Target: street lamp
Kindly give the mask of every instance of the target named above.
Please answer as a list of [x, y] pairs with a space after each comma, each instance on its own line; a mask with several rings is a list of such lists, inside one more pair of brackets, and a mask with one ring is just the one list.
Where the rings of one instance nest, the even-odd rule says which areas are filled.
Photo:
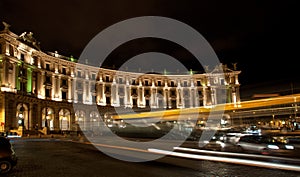
[[48, 112], [48, 107], [46, 107], [45, 110], [45, 127], [48, 128], [48, 121], [49, 117]]
[[23, 128], [24, 124], [24, 114], [23, 116], [25, 109], [23, 106], [23, 103], [21, 107], [19, 110], [19, 116], [18, 114], [19, 120], [18, 119], [19, 126], [22, 126]]

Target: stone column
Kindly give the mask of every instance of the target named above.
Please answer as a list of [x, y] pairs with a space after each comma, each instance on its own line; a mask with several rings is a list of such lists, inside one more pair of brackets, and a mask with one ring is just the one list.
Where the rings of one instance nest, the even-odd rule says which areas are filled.
[[59, 113], [59, 109], [61, 108], [57, 107], [55, 108], [54, 109], [54, 118], [53, 122], [54, 126], [53, 124], [54, 128], [54, 130], [57, 131], [61, 130], [60, 129]]
[[203, 100], [203, 106], [207, 106], [207, 97], [206, 86], [203, 86], [202, 91], [203, 89], [202, 93], [203, 95], [202, 94]]
[[56, 85], [56, 81], [55, 76], [56, 75], [52, 74], [52, 84], [51, 95], [51, 99], [55, 98]]
[[39, 87], [39, 94], [43, 97], [45, 97], [45, 72], [41, 72], [39, 79], [40, 82], [38, 83], [40, 84]]
[[69, 76], [68, 81], [68, 100], [69, 102], [74, 101], [74, 98], [73, 97], [74, 93], [72, 93], [73, 91], [72, 87], [73, 88], [72, 80]]

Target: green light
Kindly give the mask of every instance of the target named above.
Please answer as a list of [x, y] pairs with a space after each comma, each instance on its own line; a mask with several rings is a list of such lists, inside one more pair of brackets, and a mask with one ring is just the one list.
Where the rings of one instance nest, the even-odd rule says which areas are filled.
[[166, 69], [164, 69], [164, 75], [167, 75], [168, 74]]
[[71, 55], [71, 57], [69, 59], [70, 61], [75, 62], [78, 60], [76, 59]]
[[[16, 75], [15, 73], [16, 86], [17, 90], [20, 90], [20, 84], [19, 71], [20, 68], [18, 67], [16, 67]], [[18, 64], [19, 66], [19, 63]]]
[[29, 92], [29, 94], [32, 90], [32, 72], [31, 68], [27, 68], [27, 92]]

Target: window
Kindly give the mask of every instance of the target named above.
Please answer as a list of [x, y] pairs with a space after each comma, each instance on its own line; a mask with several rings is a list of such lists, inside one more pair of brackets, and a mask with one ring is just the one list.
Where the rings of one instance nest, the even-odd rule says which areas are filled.
[[66, 75], [67, 74], [66, 69], [64, 66], [62, 69], [62, 74]]
[[171, 107], [172, 109], [176, 109], [177, 105], [176, 107], [176, 100], [172, 100], [171, 103]]
[[133, 107], [137, 107], [137, 99], [133, 98], [132, 101]]
[[94, 73], [93, 72], [91, 76], [92, 80], [96, 80], [96, 74]]
[[105, 87], [105, 92], [110, 92], [110, 87], [108, 86]]
[[46, 98], [50, 98], [51, 94], [51, 89], [46, 89], [45, 92], [46, 96], [45, 94]]
[[222, 77], [220, 80], [220, 84], [223, 85], [225, 85], [225, 81]]
[[184, 92], [184, 96], [189, 96], [189, 90], [186, 90], [185, 88]]
[[38, 57], [33, 57], [33, 64], [36, 66], [38, 66]]
[[124, 98], [120, 98], [120, 105], [123, 106], [124, 104]]
[[161, 108], [163, 107], [163, 100], [158, 100], [158, 107]]
[[81, 82], [77, 82], [77, 89], [80, 89], [81, 91], [82, 87], [82, 83]]
[[148, 86], [149, 85], [149, 81], [147, 80], [145, 80], [145, 86]]
[[187, 87], [188, 85], [187, 81], [184, 81], [183, 84], [184, 87]]
[[12, 45], [9, 45], [9, 52], [10, 56], [14, 56], [14, 49]]
[[81, 72], [82, 71], [77, 71], [77, 77], [82, 77]]
[[132, 85], [136, 85], [136, 83], [135, 79], [132, 79]]
[[190, 106], [189, 100], [187, 99], [184, 100], [185, 108], [189, 108]]
[[106, 97], [106, 104], [109, 105], [111, 104], [111, 100], [110, 97]]
[[202, 91], [200, 90], [198, 90], [198, 96], [202, 96]]
[[62, 91], [62, 99], [65, 100], [67, 99], [67, 92], [66, 91]]
[[45, 80], [46, 84], [51, 84], [51, 76], [48, 76], [47, 74], [46, 78], [46, 82]]
[[25, 90], [27, 86], [27, 82], [24, 80], [20, 82], [20, 90], [21, 92], [25, 92], [27, 90]]
[[22, 52], [20, 58], [22, 61], [25, 61], [25, 56]]
[[105, 82], [110, 82], [110, 77], [108, 76], [105, 77]]
[[94, 85], [92, 84], [90, 88], [90, 91], [93, 93], [97, 92], [96, 91], [96, 85]]
[[26, 77], [27, 73], [27, 69], [25, 68], [19, 67], [19, 77], [27, 78]]
[[132, 95], [138, 94], [137, 93], [137, 89], [133, 88], [135, 89], [132, 89]]
[[161, 81], [157, 81], [157, 85], [159, 86], [163, 85], [161, 83]]
[[174, 87], [175, 86], [174, 81], [171, 81], [171, 87]]
[[197, 84], [197, 86], [201, 86], [201, 83], [198, 79]]
[[119, 78], [118, 80], [119, 84], [122, 84], [123, 82], [123, 78]]
[[123, 95], [124, 93], [124, 88], [120, 87], [119, 86], [119, 91], [118, 91], [120, 95]]
[[150, 100], [147, 99], [145, 105], [146, 103], [146, 107], [150, 107]]
[[66, 79], [62, 79], [62, 86], [68, 86], [67, 81]]
[[171, 96], [176, 96], [176, 94], [175, 90], [172, 90], [171, 92]]
[[83, 100], [82, 94], [80, 92], [78, 95], [78, 102], [82, 102]]
[[50, 71], [50, 64], [48, 63], [46, 63], [46, 70]]
[[92, 103], [95, 103], [96, 101], [96, 96], [92, 96]]
[[158, 89], [158, 94], [163, 95], [163, 91], [160, 89], [159, 91]]
[[145, 96], [151, 95], [150, 94], [150, 90], [146, 89], [145, 92]]

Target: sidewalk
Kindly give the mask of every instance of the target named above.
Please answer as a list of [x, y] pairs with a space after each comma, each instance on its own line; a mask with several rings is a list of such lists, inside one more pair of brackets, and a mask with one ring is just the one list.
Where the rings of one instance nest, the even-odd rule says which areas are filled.
[[[54, 134], [50, 134], [48, 135], [29, 135], [21, 137], [21, 139], [57, 139], [67, 141], [85, 142], [88, 142], [88, 140], [85, 136], [79, 135], [78, 136], [74, 135], [66, 135]], [[13, 139], [19, 139], [17, 138], [10, 138]]]

